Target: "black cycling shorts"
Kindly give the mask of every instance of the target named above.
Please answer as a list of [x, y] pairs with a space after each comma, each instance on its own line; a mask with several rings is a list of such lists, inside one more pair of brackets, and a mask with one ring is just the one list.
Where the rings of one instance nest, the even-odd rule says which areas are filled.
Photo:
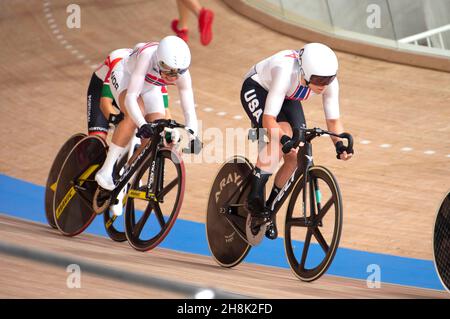
[[99, 78], [93, 72], [88, 89], [87, 96], [87, 114], [88, 132], [103, 132], [107, 133], [108, 131], [109, 125], [108, 121], [105, 117], [101, 111], [100, 106], [100, 101], [102, 93], [103, 81]]
[[[262, 128], [262, 121], [266, 100], [268, 93], [264, 88], [255, 81], [249, 77], [243, 83], [241, 91], [241, 102], [243, 107], [251, 121], [254, 128]], [[288, 122], [293, 129], [296, 128], [305, 127], [306, 123], [304, 114], [301, 102], [296, 100], [291, 100], [285, 99], [280, 112], [277, 117], [277, 122]]]

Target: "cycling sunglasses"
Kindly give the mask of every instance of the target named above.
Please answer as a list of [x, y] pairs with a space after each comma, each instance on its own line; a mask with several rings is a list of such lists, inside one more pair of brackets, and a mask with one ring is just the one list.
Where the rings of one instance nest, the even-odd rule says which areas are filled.
[[326, 86], [330, 84], [336, 77], [336, 75], [330, 76], [323, 76], [311, 75], [310, 80], [311, 81], [306, 81], [307, 85], [311, 84], [309, 83], [319, 86]]
[[185, 73], [188, 69], [175, 69], [171, 68], [168, 66], [162, 61], [161, 61], [158, 63], [160, 68], [160, 72], [168, 76], [173, 77], [181, 75]]

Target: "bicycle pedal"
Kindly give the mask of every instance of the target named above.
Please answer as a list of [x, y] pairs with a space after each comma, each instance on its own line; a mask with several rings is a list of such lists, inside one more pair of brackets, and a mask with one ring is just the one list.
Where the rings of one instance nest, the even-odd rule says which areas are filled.
[[268, 239], [275, 240], [278, 236], [278, 232], [277, 227], [274, 221], [271, 221], [268, 225], [266, 229], [265, 235]]

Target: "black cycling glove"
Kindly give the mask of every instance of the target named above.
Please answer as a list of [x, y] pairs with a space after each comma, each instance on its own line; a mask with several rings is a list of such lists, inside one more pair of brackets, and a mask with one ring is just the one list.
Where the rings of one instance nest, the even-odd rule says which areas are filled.
[[344, 153], [345, 152], [347, 152], [347, 154], [353, 154], [354, 152], [354, 150], [353, 149], [349, 150], [348, 149], [344, 144], [342, 141], [338, 141], [335, 145], [337, 155], [337, 159], [340, 159], [340, 155]]
[[152, 137], [155, 133], [155, 128], [154, 124], [148, 123], [146, 123], [139, 128], [136, 134], [136, 137], [141, 138], [148, 138]]
[[283, 135], [280, 140], [280, 142], [282, 145], [282, 152], [286, 154], [290, 152], [294, 145], [294, 140], [288, 136], [287, 135]]

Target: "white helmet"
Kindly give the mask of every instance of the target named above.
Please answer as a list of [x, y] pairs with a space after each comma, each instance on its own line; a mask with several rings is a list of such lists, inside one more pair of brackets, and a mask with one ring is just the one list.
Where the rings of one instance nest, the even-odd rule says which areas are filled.
[[337, 73], [338, 67], [338, 62], [336, 54], [334, 53], [332, 49], [325, 45], [320, 43], [309, 43], [302, 48], [299, 53], [299, 61], [301, 69], [307, 82], [311, 82], [311, 76], [323, 77], [327, 77], [332, 81]]
[[157, 49], [156, 54], [158, 65], [161, 70], [175, 70], [181, 74], [185, 72], [189, 67], [191, 60], [191, 54], [188, 46], [185, 41], [180, 38], [176, 36], [167, 36], [160, 41]]

